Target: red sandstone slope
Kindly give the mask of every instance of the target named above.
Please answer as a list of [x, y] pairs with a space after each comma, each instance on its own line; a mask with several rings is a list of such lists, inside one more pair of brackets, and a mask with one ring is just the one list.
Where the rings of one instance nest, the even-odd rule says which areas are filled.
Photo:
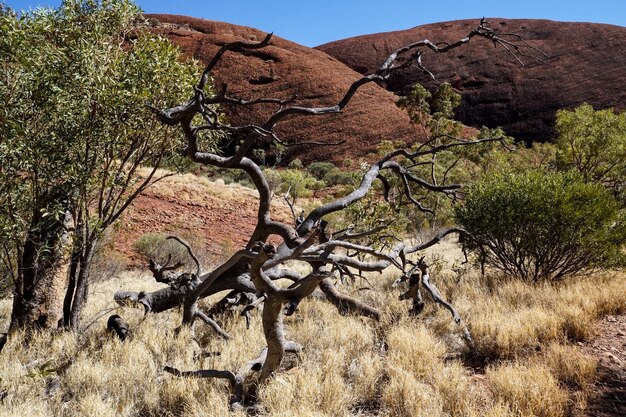
[[[626, 28], [602, 24], [557, 22], [545, 20], [515, 20], [490, 18], [490, 25], [500, 31], [519, 34], [533, 46], [547, 54], [544, 65], [529, 58], [522, 58], [526, 65], [522, 67], [502, 48], [494, 48], [485, 40], [477, 39], [445, 56], [424, 55], [424, 64], [442, 81], [449, 81], [462, 92], [462, 104], [457, 115], [460, 120], [470, 126], [503, 126], [508, 133], [525, 140], [546, 139], [552, 137], [555, 111], [561, 108], [571, 108], [583, 102], [591, 103], [596, 108], [614, 107], [621, 110], [626, 109]], [[377, 67], [391, 51], [405, 44], [426, 38], [434, 42], [459, 40], [478, 24], [478, 20], [462, 20], [421, 26], [407, 30], [359, 36], [322, 45], [316, 48], [335, 57], [357, 71], [365, 72]], [[408, 87], [417, 81], [434, 86], [413, 67], [393, 75], [387, 88], [395, 93], [405, 93]]]
[[[145, 268], [146, 262], [136, 252], [134, 245], [141, 237], [148, 233], [174, 234], [187, 239], [197, 252], [210, 260], [216, 260], [232, 254], [231, 252], [245, 246], [256, 225], [258, 206], [258, 193], [254, 190], [235, 184], [226, 185], [189, 174], [185, 174], [166, 178], [143, 192], [132, 204], [124, 214], [122, 223], [117, 231], [113, 247], [127, 258], [131, 266]], [[277, 195], [272, 202], [272, 218], [285, 222], [292, 222], [291, 212], [281, 197]]]
[[[248, 99], [265, 96], [286, 99], [297, 93], [300, 105], [332, 105], [338, 102], [352, 82], [359, 78], [359, 74], [322, 52], [274, 36], [270, 45], [264, 49], [239, 53], [226, 53], [214, 72], [215, 85], [227, 84], [230, 95]], [[342, 115], [291, 118], [277, 129], [280, 137], [290, 142], [299, 141], [318, 141], [335, 142], [346, 140], [344, 145], [329, 147], [301, 146], [290, 149], [291, 157], [297, 157], [306, 162], [317, 160], [332, 160], [338, 162], [346, 159], [362, 157], [375, 150], [377, 142], [384, 139], [412, 142], [419, 138], [419, 133], [409, 125], [407, 115], [395, 105], [396, 96], [381, 87], [371, 84], [361, 88]], [[168, 15], [146, 15], [152, 26], [150, 30], [155, 33], [166, 36], [186, 53], [203, 62], [210, 58], [223, 43], [241, 40], [262, 40], [266, 34], [252, 28], [188, 17]], [[260, 122], [274, 110], [259, 105], [244, 108], [225, 108], [229, 119], [235, 124]]]

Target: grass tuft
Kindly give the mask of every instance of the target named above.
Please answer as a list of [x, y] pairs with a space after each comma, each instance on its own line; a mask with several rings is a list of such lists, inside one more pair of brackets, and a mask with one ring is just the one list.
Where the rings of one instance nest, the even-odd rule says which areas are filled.
[[557, 380], [546, 368], [535, 365], [529, 366], [516, 362], [488, 368], [486, 375], [492, 387], [493, 393], [496, 399], [507, 404], [514, 415], [524, 416], [551, 417], [564, 416], [568, 396], [566, 391], [560, 387]]

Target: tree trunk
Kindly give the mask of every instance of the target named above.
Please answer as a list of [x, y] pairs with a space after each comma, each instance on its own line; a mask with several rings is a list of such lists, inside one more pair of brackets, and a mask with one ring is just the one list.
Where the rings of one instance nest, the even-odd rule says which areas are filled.
[[72, 303], [74, 293], [76, 286], [77, 276], [79, 271], [79, 267], [81, 252], [75, 250], [72, 255], [70, 268], [68, 285], [64, 299], [63, 306], [63, 328], [70, 328], [70, 322]]
[[279, 369], [286, 347], [286, 342], [283, 325], [282, 312], [283, 302], [279, 296], [270, 296], [265, 302], [262, 317], [263, 329], [268, 348], [265, 362], [263, 365], [259, 379], [259, 383], [262, 383], [275, 372]]
[[21, 255], [18, 280], [14, 297], [10, 328], [31, 328], [35, 327], [44, 328], [56, 327], [62, 315], [63, 291], [66, 286], [70, 263], [73, 221], [68, 210], [61, 219], [50, 216], [44, 218], [39, 212], [34, 215], [31, 228], [26, 238]]
[[70, 285], [66, 291], [66, 298], [71, 295], [70, 290], [74, 289], [71, 298], [71, 308], [69, 318], [65, 317], [63, 322], [68, 322], [70, 329], [77, 330], [80, 323], [80, 315], [88, 297], [89, 285], [89, 274], [92, 260], [97, 242], [97, 238], [93, 237], [87, 240], [83, 251], [79, 259], [74, 288]]

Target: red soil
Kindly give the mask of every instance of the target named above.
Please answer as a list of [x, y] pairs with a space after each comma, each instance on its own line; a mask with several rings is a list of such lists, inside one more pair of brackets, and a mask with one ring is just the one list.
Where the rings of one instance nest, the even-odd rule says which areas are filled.
[[[138, 197], [125, 213], [114, 243], [114, 249], [124, 254], [132, 267], [145, 267], [145, 261], [134, 251], [134, 244], [143, 235], [149, 233], [175, 234], [186, 239], [194, 249], [210, 258], [222, 258], [245, 246], [256, 224], [258, 198], [253, 190], [236, 185], [226, 186], [218, 183], [174, 182], [165, 180]], [[293, 222], [290, 211], [286, 205], [277, 198], [273, 203], [272, 215], [274, 219], [286, 222]]]
[[589, 388], [590, 396], [585, 416], [596, 417], [611, 417], [626, 416], [626, 315], [607, 316], [597, 324], [597, 337], [590, 342], [583, 345], [584, 350], [598, 358], [597, 378], [594, 384]]

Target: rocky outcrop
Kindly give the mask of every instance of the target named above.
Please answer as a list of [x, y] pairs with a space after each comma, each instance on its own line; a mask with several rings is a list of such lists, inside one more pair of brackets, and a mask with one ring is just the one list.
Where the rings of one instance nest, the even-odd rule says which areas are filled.
[[[352, 82], [361, 76], [325, 53], [274, 36], [269, 47], [237, 53], [226, 53], [214, 73], [214, 85], [227, 84], [229, 95], [247, 99], [262, 97], [273, 97], [285, 99], [297, 94], [297, 105], [332, 105], [338, 102]], [[290, 142], [322, 141], [332, 143], [345, 140], [345, 144], [330, 147], [306, 145], [289, 148], [289, 157], [309, 162], [317, 160], [329, 160], [340, 162], [346, 159], [365, 157], [376, 150], [376, 144], [382, 140], [400, 140], [407, 143], [419, 140], [420, 132], [409, 124], [408, 116], [395, 105], [396, 96], [378, 85], [370, 84], [360, 89], [343, 114], [312, 117], [299, 117], [288, 120], [277, 128], [278, 135], [284, 140]], [[165, 36], [189, 55], [202, 62], [207, 62], [223, 43], [243, 40], [262, 40], [266, 34], [256, 29], [224, 23], [174, 15], [146, 15], [152, 32]], [[276, 109], [263, 105], [245, 107], [227, 107], [225, 111], [232, 124], [258, 123], [266, 118]]]
[[[602, 24], [557, 22], [545, 20], [516, 20], [489, 18], [490, 26], [504, 32], [520, 34], [530, 45], [544, 52], [543, 63], [528, 57], [522, 57], [523, 67], [504, 48], [495, 48], [481, 39], [475, 39], [469, 44], [446, 55], [437, 56], [430, 54], [423, 56], [423, 64], [437, 76], [438, 81], [448, 81], [462, 93], [462, 104], [457, 112], [458, 119], [469, 126], [502, 126], [507, 133], [524, 140], [546, 140], [553, 137], [554, 116], [557, 109], [575, 107], [585, 101], [597, 108], [613, 107], [619, 110], [626, 109], [626, 28]], [[356, 71], [365, 73], [377, 67], [391, 51], [405, 44], [426, 38], [436, 42], [459, 40], [478, 24], [478, 20], [463, 20], [419, 26], [408, 30], [359, 36], [322, 45], [316, 48], [335, 57]], [[394, 74], [387, 87], [396, 94], [404, 94], [416, 82], [423, 83], [432, 90], [436, 85], [413, 66]]]

